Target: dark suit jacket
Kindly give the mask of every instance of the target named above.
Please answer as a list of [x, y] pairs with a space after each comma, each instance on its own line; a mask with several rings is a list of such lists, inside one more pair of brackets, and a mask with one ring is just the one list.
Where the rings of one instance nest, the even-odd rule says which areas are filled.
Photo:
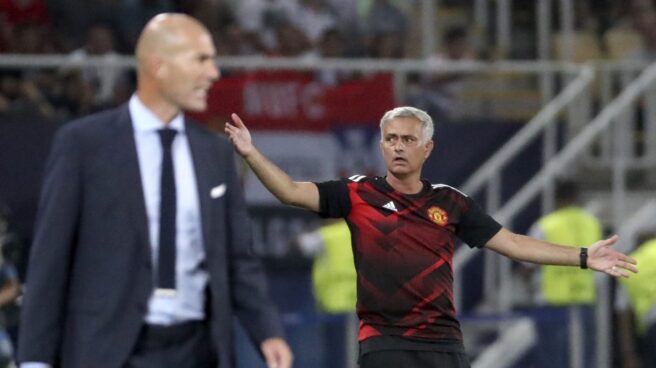
[[[131, 120], [127, 105], [66, 124], [56, 135], [47, 166], [29, 267], [22, 313], [19, 348], [19, 361], [40, 361], [67, 368], [117, 368], [124, 364], [135, 344], [146, 313], [147, 301], [153, 288], [152, 268], [145, 205]], [[251, 231], [234, 163], [233, 149], [227, 140], [195, 124], [187, 122], [186, 128], [197, 179], [207, 269], [210, 275], [207, 314], [211, 327], [211, 333], [221, 367], [233, 366], [232, 316], [237, 315], [256, 345], [266, 338], [283, 334], [278, 317], [266, 294], [264, 276], [260, 263], [251, 253]], [[217, 198], [210, 197], [211, 188], [226, 184], [226, 194]]]

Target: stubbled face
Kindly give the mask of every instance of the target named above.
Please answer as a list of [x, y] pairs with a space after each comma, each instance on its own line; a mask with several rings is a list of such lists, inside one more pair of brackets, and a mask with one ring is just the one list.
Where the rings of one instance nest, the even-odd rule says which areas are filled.
[[414, 118], [399, 118], [389, 121], [384, 125], [382, 135], [381, 148], [384, 160], [389, 173], [399, 178], [414, 176], [420, 176], [423, 164], [430, 154], [433, 148], [433, 144], [432, 140], [422, 143], [423, 137], [420, 121]]
[[210, 35], [206, 32], [198, 30], [190, 30], [180, 37], [185, 39], [179, 42], [168, 55], [164, 56], [158, 72], [159, 83], [164, 96], [170, 104], [184, 110], [193, 111], [204, 111], [207, 107], [207, 93], [213, 82], [219, 78], [219, 72], [215, 62], [216, 51]]

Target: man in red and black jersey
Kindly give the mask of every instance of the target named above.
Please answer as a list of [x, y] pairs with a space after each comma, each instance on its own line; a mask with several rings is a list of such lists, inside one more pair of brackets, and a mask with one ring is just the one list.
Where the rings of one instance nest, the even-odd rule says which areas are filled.
[[422, 167], [433, 148], [433, 121], [427, 113], [412, 107], [400, 107], [387, 112], [381, 120], [381, 150], [388, 170], [384, 177], [353, 176], [347, 179], [319, 183], [295, 182], [254, 147], [248, 130], [236, 114], [231, 115], [235, 125], [226, 123], [226, 131], [237, 151], [246, 161], [262, 182], [281, 202], [315, 211], [324, 217], [345, 217], [351, 231], [355, 265], [358, 275], [358, 293], [357, 312], [360, 319], [360, 367], [470, 367], [463, 347], [461, 331], [456, 316], [453, 298], [453, 261], [455, 237], [459, 238], [472, 247], [485, 247], [516, 260], [538, 263], [587, 267], [617, 277], [628, 277], [629, 272], [637, 272], [634, 260], [610, 248], [617, 240], [617, 236], [597, 242], [582, 251], [577, 248], [553, 244], [510, 232], [485, 213], [466, 195], [446, 185], [432, 185], [421, 178]]

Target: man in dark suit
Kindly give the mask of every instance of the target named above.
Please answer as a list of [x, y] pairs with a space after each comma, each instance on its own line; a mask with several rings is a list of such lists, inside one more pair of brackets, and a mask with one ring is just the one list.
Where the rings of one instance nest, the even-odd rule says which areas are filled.
[[138, 89], [127, 106], [93, 115], [65, 125], [56, 135], [47, 168], [29, 269], [20, 330], [19, 357], [22, 367], [108, 368], [229, 367], [234, 364], [231, 330], [233, 315], [238, 317], [270, 367], [289, 368], [293, 359], [274, 309], [266, 294], [264, 275], [259, 261], [251, 255], [251, 232], [230, 145], [226, 140], [185, 119], [182, 110], [204, 111], [208, 89], [219, 76], [214, 45], [206, 28], [193, 18], [180, 14], [159, 14], [147, 24], [136, 46]]

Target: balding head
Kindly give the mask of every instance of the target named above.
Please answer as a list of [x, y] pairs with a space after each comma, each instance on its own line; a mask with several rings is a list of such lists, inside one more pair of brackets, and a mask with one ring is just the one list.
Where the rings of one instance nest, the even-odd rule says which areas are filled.
[[197, 20], [185, 14], [177, 13], [164, 13], [156, 16], [149, 21], [144, 28], [138, 40], [136, 47], [136, 56], [140, 70], [151, 57], [164, 57], [169, 56], [178, 51], [188, 43], [191, 38], [196, 37], [201, 34], [206, 34], [209, 38], [209, 32], [204, 25]]

